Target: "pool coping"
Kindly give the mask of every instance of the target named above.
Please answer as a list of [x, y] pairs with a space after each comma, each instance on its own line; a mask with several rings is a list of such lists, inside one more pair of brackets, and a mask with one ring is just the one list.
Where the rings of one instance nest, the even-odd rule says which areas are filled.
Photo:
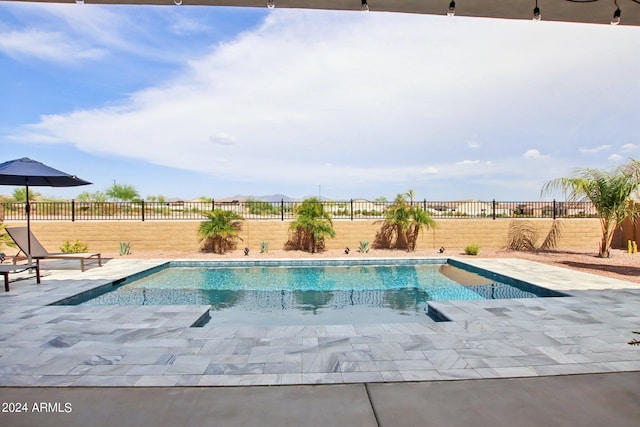
[[16, 283], [11, 292], [0, 296], [1, 313], [0, 386], [154, 386], [267, 385], [412, 381], [518, 377], [640, 370], [640, 348], [627, 344], [640, 323], [640, 285], [552, 266], [514, 259], [464, 258], [464, 263], [487, 269], [569, 294], [570, 298], [433, 302], [433, 306], [450, 318], [451, 322], [389, 324], [286, 326], [210, 326], [206, 328], [189, 328], [209, 306], [166, 306], [101, 309], [45, 305], [59, 296], [98, 286], [168, 260], [110, 260], [101, 268], [92, 268], [83, 273], [67, 270], [48, 270], [40, 286], [32, 279]]

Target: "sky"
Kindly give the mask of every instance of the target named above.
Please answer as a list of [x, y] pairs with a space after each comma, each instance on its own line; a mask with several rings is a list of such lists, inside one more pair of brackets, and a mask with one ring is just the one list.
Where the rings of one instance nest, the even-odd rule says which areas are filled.
[[[468, 199], [510, 201], [561, 199], [563, 195], [540, 195], [541, 188], [548, 180], [574, 174], [577, 168], [613, 168], [633, 158], [640, 159], [640, 121], [637, 116], [640, 96], [640, 27], [632, 27], [386, 13], [227, 7], [45, 4], [0, 1], [0, 162], [26, 156], [94, 183], [90, 186], [65, 189], [39, 188], [39, 192], [53, 198], [72, 198], [81, 192], [104, 191], [115, 183], [134, 186], [143, 198], [160, 195], [187, 200], [203, 196], [219, 199], [239, 194], [259, 196], [279, 193], [296, 199], [313, 195], [336, 200], [389, 198], [413, 188], [416, 198], [443, 201]], [[0, 194], [11, 194], [13, 187], [0, 187]]]

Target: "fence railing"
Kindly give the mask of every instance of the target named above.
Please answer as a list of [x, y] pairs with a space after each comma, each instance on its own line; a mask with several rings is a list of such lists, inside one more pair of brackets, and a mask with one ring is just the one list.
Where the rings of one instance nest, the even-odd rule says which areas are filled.
[[[217, 209], [233, 211], [247, 220], [293, 220], [295, 208], [302, 202], [279, 201], [275, 202], [249, 201], [173, 202], [82, 202], [73, 200], [61, 202], [31, 202], [30, 218], [34, 221], [45, 221], [50, 220], [65, 221], [132, 220], [144, 221], [151, 220], [203, 220], [207, 212]], [[412, 202], [426, 211], [434, 218], [486, 218], [490, 219], [511, 218], [583, 218], [596, 217], [596, 212], [591, 202], [542, 202], [452, 201], [443, 202], [422, 200]], [[385, 211], [393, 202], [374, 202], [363, 200], [349, 200], [347, 201], [322, 201], [325, 211], [329, 212], [332, 218], [341, 220], [384, 219]], [[2, 202], [0, 206], [0, 220], [26, 220], [25, 203], [11, 202]]]

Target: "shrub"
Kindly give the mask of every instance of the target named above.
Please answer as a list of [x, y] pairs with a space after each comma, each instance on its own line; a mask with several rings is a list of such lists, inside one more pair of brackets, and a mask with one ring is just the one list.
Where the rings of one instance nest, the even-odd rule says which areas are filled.
[[331, 219], [331, 215], [325, 210], [323, 205], [318, 198], [312, 197], [304, 200], [295, 210], [296, 219], [290, 225], [289, 230], [293, 233], [289, 240], [285, 245], [285, 249], [299, 249], [308, 251], [314, 253], [324, 248], [326, 238], [331, 238], [335, 237], [335, 233]]
[[67, 240], [60, 248], [61, 252], [66, 253], [83, 253], [88, 251], [88, 245], [80, 242], [79, 240], [76, 240], [74, 244], [72, 244]]
[[474, 255], [472, 256], [478, 255], [478, 254], [480, 250], [480, 246], [476, 243], [472, 243], [468, 245], [467, 245], [465, 249], [465, 254], [470, 255]]
[[207, 220], [201, 223], [198, 231], [202, 244], [203, 251], [212, 251], [219, 254], [223, 254], [226, 250], [235, 248], [235, 242], [237, 239], [242, 240], [238, 235], [242, 225], [243, 218], [235, 212], [223, 210], [219, 208], [204, 214]]
[[367, 240], [363, 240], [359, 242], [359, 252], [362, 253], [368, 253], [369, 251], [370, 246], [368, 241]]

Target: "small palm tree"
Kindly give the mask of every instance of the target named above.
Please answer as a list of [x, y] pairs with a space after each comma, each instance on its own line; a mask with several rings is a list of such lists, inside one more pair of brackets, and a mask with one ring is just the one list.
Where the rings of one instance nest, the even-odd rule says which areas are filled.
[[398, 194], [394, 201], [385, 211], [385, 219], [382, 229], [377, 237], [378, 247], [383, 246], [394, 247], [398, 249], [405, 249], [409, 251], [415, 250], [416, 244], [420, 233], [424, 228], [435, 227], [435, 222], [428, 213], [419, 206], [409, 205], [404, 198], [404, 194]]
[[588, 168], [577, 170], [574, 177], [564, 178], [558, 178], [548, 182], [543, 186], [542, 194], [548, 194], [560, 189], [566, 196], [568, 201], [584, 201], [588, 200], [592, 202], [600, 220], [602, 232], [602, 238], [599, 249], [599, 257], [610, 258], [610, 250], [615, 230], [627, 219], [637, 218], [638, 214], [636, 206], [631, 197], [638, 188], [638, 179], [639, 163], [633, 159], [630, 163], [617, 168], [611, 172], [599, 169]]
[[305, 199], [300, 205], [295, 208], [294, 214], [296, 218], [291, 224], [289, 228], [294, 234], [293, 241], [290, 240], [289, 245], [300, 249], [307, 250], [313, 253], [324, 246], [324, 241], [326, 237], [335, 238], [335, 233], [330, 215], [330, 213], [325, 211], [323, 205], [319, 199], [315, 197]]
[[201, 223], [198, 232], [201, 242], [203, 242], [203, 251], [211, 250], [216, 253], [222, 254], [228, 249], [233, 247], [236, 239], [240, 239], [238, 235], [241, 229], [243, 217], [232, 211], [223, 210], [218, 208], [210, 212], [203, 213], [209, 220]]

